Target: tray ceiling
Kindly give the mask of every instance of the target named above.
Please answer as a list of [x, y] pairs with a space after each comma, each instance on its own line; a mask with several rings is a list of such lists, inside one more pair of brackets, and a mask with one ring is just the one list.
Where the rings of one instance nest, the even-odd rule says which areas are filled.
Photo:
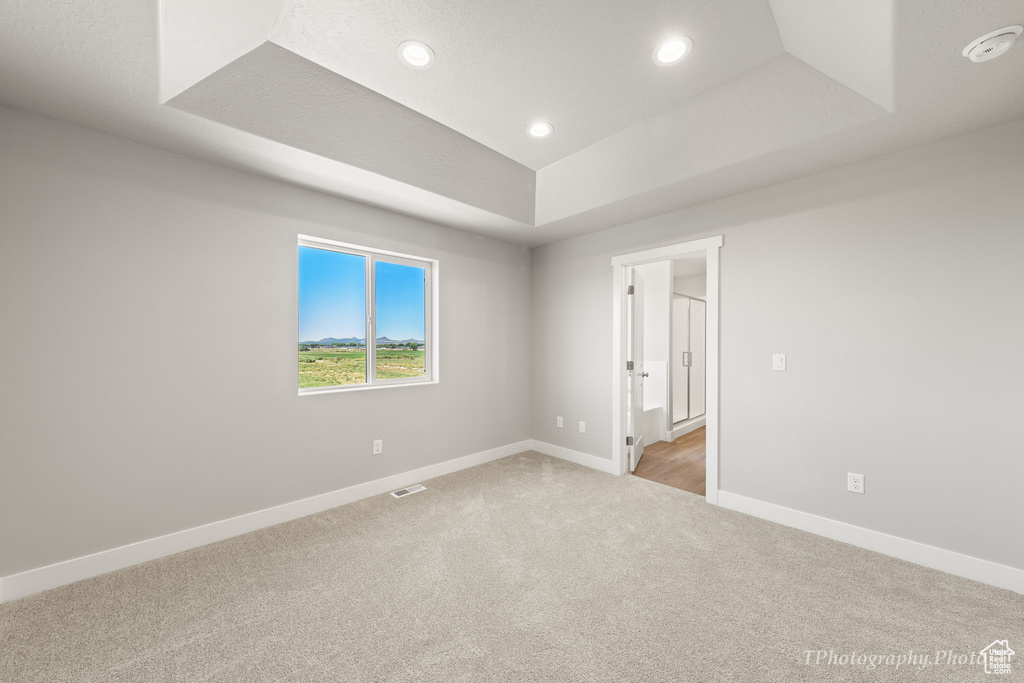
[[[954, 0], [864, 0], [855, 5], [839, 0], [721, 0], [716, 3], [639, 0], [618, 3], [562, 2], [303, 0], [104, 0], [87, 3], [4, 3], [0, 8], [0, 103], [529, 246], [544, 243], [1024, 118], [1024, 47], [986, 64], [973, 64], [958, 54], [970, 40], [997, 27], [1024, 21], [1018, 0], [965, 3]], [[650, 58], [657, 41], [676, 33], [693, 38], [693, 52], [679, 64], [659, 68]], [[397, 60], [396, 47], [409, 38], [431, 45], [437, 57], [431, 69], [412, 70]], [[556, 132], [538, 141], [525, 131], [537, 119], [551, 122]]]

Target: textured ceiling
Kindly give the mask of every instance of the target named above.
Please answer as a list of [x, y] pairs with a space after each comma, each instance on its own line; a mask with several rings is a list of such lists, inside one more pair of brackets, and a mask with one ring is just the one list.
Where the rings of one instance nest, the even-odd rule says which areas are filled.
[[[1024, 46], [1018, 46], [997, 60], [975, 65], [960, 54], [969, 41], [995, 28], [1024, 20], [1024, 5], [1018, 0], [992, 0], [983, 4], [973, 3], [905, 0], [896, 4], [892, 20], [895, 95], [893, 112], [864, 98], [858, 106], [853, 90], [815, 70], [819, 79], [785, 67], [772, 76], [750, 72], [651, 121], [643, 122], [538, 172], [536, 242], [551, 241], [641, 219], [748, 190], [786, 181], [1014, 121], [1024, 119]], [[717, 158], [688, 173], [690, 139], [681, 132], [701, 109], [700, 97], [717, 100], [736, 86], [747, 92], [737, 100], [751, 103], [744, 114], [727, 105], [716, 107], [725, 114], [707, 129], [713, 140], [702, 142], [702, 148]], [[655, 161], [638, 161], [637, 148], [670, 150]], [[643, 166], [648, 177], [665, 180], [634, 183]], [[631, 190], [610, 194], [606, 188], [632, 183]], [[761, 69], [769, 69], [796, 58], [787, 55]], [[878, 42], [873, 31], [862, 36], [866, 45]], [[760, 118], [763, 123], [744, 126], [743, 117]], [[801, 116], [808, 116], [809, 127], [801, 129]], [[851, 47], [851, 60], [862, 52]], [[813, 5], [820, 0], [800, 0]]]
[[893, 8], [890, 0], [771, 0], [771, 8], [776, 19], [786, 51], [868, 99], [890, 111], [894, 108], [894, 46], [892, 35]]
[[432, 192], [444, 193], [453, 199], [487, 209], [527, 224], [534, 222], [535, 172], [431, 119], [347, 79], [337, 77], [309, 61], [268, 41], [169, 101], [170, 105], [225, 123], [237, 129], [404, 182]]
[[[275, 43], [429, 117], [534, 170], [581, 149], [637, 121], [670, 107], [783, 53], [783, 45], [767, 0], [723, 0], [682, 3], [677, 0], [636, 0], [609, 2], [586, 0], [536, 0], [532, 2], [443, 0], [287, 0], [270, 38]], [[660, 41], [678, 33], [694, 38], [696, 48], [689, 57], [673, 67], [656, 67], [651, 53]], [[396, 58], [396, 47], [406, 39], [418, 39], [430, 45], [437, 56], [434, 66], [426, 70], [409, 69]], [[541, 141], [528, 136], [527, 127], [537, 119], [552, 123], [557, 133]]]
[[235, 60], [264, 43], [272, 30], [280, 13], [282, 0], [251, 0], [229, 3], [206, 0], [169, 0], [159, 4], [160, 40], [160, 102], [167, 101], [218, 69]]
[[[862, 0], [853, 12], [847, 0], [731, 0], [685, 3], [644, 0], [617, 3], [456, 1], [200, 0], [7, 0], [0, 4], [0, 103], [190, 155], [522, 244], [541, 244], [1024, 118], [1024, 46], [986, 64], [973, 64], [959, 54], [968, 41], [997, 27], [1024, 22], [1021, 0]], [[678, 31], [694, 38], [694, 53], [676, 67], [656, 67], [649, 56], [658, 38]], [[435, 67], [422, 71], [407, 69], [394, 56], [398, 41], [421, 38], [438, 52]], [[556, 134], [543, 141], [525, 137], [524, 126], [536, 117], [552, 121]]]

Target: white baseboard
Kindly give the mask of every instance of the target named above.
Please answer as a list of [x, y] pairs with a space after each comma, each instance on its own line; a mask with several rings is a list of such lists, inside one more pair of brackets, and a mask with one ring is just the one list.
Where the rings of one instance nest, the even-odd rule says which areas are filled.
[[694, 431], [706, 425], [706, 417], [702, 416], [691, 421], [687, 421], [669, 431], [667, 435], [666, 441], [673, 441], [684, 435]]
[[[535, 440], [527, 440], [273, 507], [0, 578], [0, 602], [8, 601], [295, 519], [528, 450], [532, 450], [615, 475], [611, 460]], [[740, 512], [959, 576], [1024, 594], [1024, 570], [996, 563], [720, 490], [719, 505]]]
[[519, 453], [533, 448], [533, 442], [526, 440], [387, 477], [249, 513], [30, 570], [0, 578], [0, 603], [173, 554], [288, 521], [401, 488], [416, 483]]
[[853, 545], [934, 569], [1019, 593], [1024, 593], [1024, 570], [977, 558], [827, 518], [724, 491], [719, 491], [719, 506]]
[[611, 460], [540, 441], [532, 440], [530, 448], [535, 451], [581, 465], [602, 471], [611, 474], [616, 474]]

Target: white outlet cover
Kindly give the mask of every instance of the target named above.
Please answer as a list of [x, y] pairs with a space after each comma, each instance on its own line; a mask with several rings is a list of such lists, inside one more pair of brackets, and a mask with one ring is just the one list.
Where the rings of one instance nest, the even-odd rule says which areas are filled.
[[863, 495], [865, 491], [865, 479], [863, 474], [848, 473], [848, 491]]
[[582, 433], [586, 433], [586, 424], [584, 421], [580, 421], [579, 424], [579, 432]]
[[556, 427], [559, 428], [563, 428], [563, 419], [561, 416], [557, 416], [556, 419]]

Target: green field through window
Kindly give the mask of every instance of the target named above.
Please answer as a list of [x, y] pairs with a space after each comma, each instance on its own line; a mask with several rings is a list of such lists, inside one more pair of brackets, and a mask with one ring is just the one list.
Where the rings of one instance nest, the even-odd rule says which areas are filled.
[[422, 377], [426, 372], [424, 347], [425, 329], [425, 268], [378, 261], [375, 266], [376, 333], [377, 338], [376, 357], [376, 378], [383, 379]]
[[[298, 387], [304, 389], [366, 384], [368, 380], [367, 353], [367, 320], [366, 309], [369, 256], [300, 245], [298, 250], [299, 266], [299, 310]], [[427, 267], [376, 260], [372, 264], [372, 281], [375, 306], [373, 326], [376, 338], [372, 348], [376, 357], [374, 372], [377, 381], [424, 378], [427, 372], [426, 353]]]

